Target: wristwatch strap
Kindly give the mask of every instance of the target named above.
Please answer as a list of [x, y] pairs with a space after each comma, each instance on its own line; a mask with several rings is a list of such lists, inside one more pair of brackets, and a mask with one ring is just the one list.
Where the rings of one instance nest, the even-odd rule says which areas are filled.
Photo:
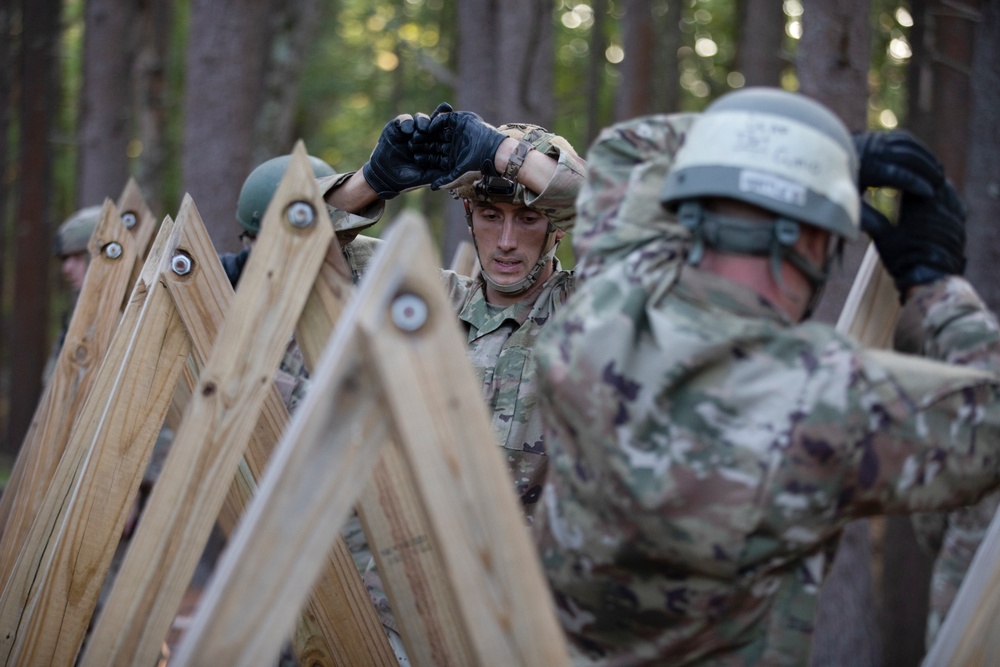
[[528, 154], [531, 150], [535, 150], [535, 146], [522, 139], [521, 139], [509, 159], [503, 175], [504, 178], [516, 183], [516, 177]]

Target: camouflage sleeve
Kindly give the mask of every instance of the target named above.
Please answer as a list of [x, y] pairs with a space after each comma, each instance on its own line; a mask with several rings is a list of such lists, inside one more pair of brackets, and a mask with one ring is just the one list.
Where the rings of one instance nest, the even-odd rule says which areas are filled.
[[856, 509], [874, 501], [884, 512], [907, 512], [950, 509], [975, 502], [1000, 479], [1000, 326], [966, 280], [954, 276], [921, 289], [915, 297], [923, 319], [926, 351], [937, 360], [877, 351], [861, 351], [857, 402], [868, 415], [869, 423], [857, 449], [854, 485], [859, 491], [853, 501]]
[[290, 414], [293, 414], [308, 392], [310, 384], [309, 376], [300, 349], [293, 339], [288, 345], [275, 376], [275, 384]]
[[[385, 201], [379, 199], [359, 214], [355, 214], [343, 211], [327, 204], [327, 210], [335, 229], [344, 228], [353, 228], [377, 222], [381, 217], [384, 211]], [[329, 192], [339, 187], [351, 177], [355, 172], [340, 173], [317, 179], [317, 184], [320, 196], [325, 198]], [[338, 221], [346, 221], [347, 224], [338, 224]]]
[[973, 506], [963, 508], [948, 515], [948, 525], [943, 537], [939, 556], [935, 561], [931, 579], [926, 645], [931, 646], [971, 564], [976, 552], [986, 533], [1000, 503], [1000, 492], [994, 491]]
[[545, 213], [556, 226], [565, 231], [571, 231], [575, 222], [577, 197], [583, 184], [587, 168], [586, 162], [581, 158], [563, 150], [559, 155], [555, 172], [541, 193], [535, 193], [526, 189], [525, 194], [525, 204]]
[[454, 271], [444, 269], [441, 271], [442, 281], [448, 294], [448, 298], [452, 308], [455, 313], [459, 313], [465, 304], [470, 294], [475, 287], [475, 283], [477, 279], [457, 273]]
[[1000, 374], [1000, 359], [997, 352], [998, 325], [995, 315], [989, 311], [975, 290], [964, 278], [954, 276], [920, 288], [911, 298], [923, 316], [924, 344], [924, 355], [950, 363], [978, 368]]
[[696, 115], [692, 114], [648, 116], [620, 123], [605, 129], [593, 144], [587, 155], [588, 168], [587, 177], [577, 200], [577, 223], [573, 241], [575, 253], [578, 259], [577, 274], [582, 279], [601, 271], [606, 264], [625, 257], [638, 247], [650, 242], [676, 244], [688, 235], [659, 204], [660, 192], [674, 155], [683, 142], [684, 135]]

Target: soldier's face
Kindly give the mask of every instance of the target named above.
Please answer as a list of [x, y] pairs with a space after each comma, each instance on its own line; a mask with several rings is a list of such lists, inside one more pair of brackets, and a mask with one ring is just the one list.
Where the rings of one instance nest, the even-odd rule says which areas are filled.
[[[490, 203], [476, 203], [472, 214], [473, 232], [477, 242], [480, 262], [483, 268], [493, 280], [502, 285], [513, 284], [525, 277], [535, 265], [542, 253], [548, 229], [548, 220], [543, 214], [525, 206], [502, 202]], [[547, 275], [539, 277], [542, 283]]]
[[66, 282], [72, 291], [77, 292], [81, 290], [88, 267], [89, 255], [86, 251], [63, 256], [61, 264], [61, 271]]

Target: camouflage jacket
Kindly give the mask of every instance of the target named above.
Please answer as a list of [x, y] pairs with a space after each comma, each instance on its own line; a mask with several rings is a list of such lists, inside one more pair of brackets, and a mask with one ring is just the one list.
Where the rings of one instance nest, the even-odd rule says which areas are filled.
[[521, 301], [499, 311], [486, 303], [482, 279], [463, 276], [450, 271], [443, 272], [452, 305], [457, 312], [466, 336], [468, 356], [482, 385], [482, 396], [489, 410], [497, 442], [503, 446], [508, 468], [526, 515], [530, 519], [540, 495], [547, 464], [541, 418], [537, 408], [538, 398], [536, 365], [533, 351], [538, 335], [548, 320], [565, 301], [573, 290], [574, 280], [572, 273], [563, 270], [556, 259], [556, 270], [545, 283], [532, 301]]
[[[294, 340], [289, 343], [276, 375], [275, 383], [288, 410], [292, 413], [304, 398], [309, 386], [308, 375], [300, 350]], [[353, 282], [357, 284], [376, 250], [385, 242], [379, 239], [360, 235], [342, 248], [342, 253], [351, 272]]]
[[[550, 470], [534, 529], [562, 624], [577, 655], [604, 664], [806, 665], [818, 591], [843, 526], [855, 517], [949, 507], [972, 502], [1000, 481], [1000, 328], [968, 283], [956, 276], [922, 288], [915, 295], [927, 341], [926, 353], [950, 364], [889, 352], [863, 350], [852, 340], [821, 323], [792, 324], [753, 291], [685, 264], [686, 235], [658, 204], [663, 175], [691, 117], [656, 117], [634, 120], [606, 130], [590, 150], [588, 181], [577, 204], [578, 289], [540, 335], [536, 350]], [[979, 365], [986, 371], [951, 364]]]

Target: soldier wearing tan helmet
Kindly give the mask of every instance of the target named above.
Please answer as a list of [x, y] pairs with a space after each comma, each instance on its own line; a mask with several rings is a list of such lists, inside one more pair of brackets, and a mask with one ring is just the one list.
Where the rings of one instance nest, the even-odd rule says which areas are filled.
[[368, 163], [349, 179], [326, 192], [326, 200], [336, 211], [372, 216], [381, 215], [384, 200], [423, 185], [446, 190], [464, 202], [470, 232], [478, 254], [482, 274], [471, 277], [445, 271], [444, 277], [453, 305], [466, 334], [468, 355], [481, 381], [483, 396], [491, 412], [497, 443], [502, 445], [514, 486], [529, 519], [538, 498], [545, 469], [544, 442], [536, 397], [533, 347], [538, 331], [573, 290], [573, 273], [563, 270], [555, 256], [556, 246], [575, 221], [575, 199], [584, 181], [586, 165], [567, 140], [533, 124], [514, 123], [495, 128], [472, 112], [454, 111], [444, 103], [432, 115], [400, 116], [386, 125]]
[[[472, 277], [443, 270], [444, 280], [467, 341], [467, 354], [482, 384], [482, 395], [492, 417], [496, 443], [472, 443], [481, 446], [502, 446], [508, 469], [526, 518], [530, 519], [539, 497], [547, 463], [537, 397], [533, 348], [538, 332], [573, 291], [574, 275], [561, 267], [555, 256], [556, 243], [571, 229], [575, 218], [575, 200], [584, 182], [586, 165], [565, 139], [532, 124], [510, 124], [495, 128], [473, 112], [455, 111], [444, 103], [432, 114], [401, 115], [386, 125], [369, 160], [360, 171], [325, 192], [326, 201], [343, 215], [355, 214], [378, 219], [385, 201], [413, 188], [445, 189], [463, 201], [482, 272]], [[370, 567], [365, 578], [385, 626], [397, 631], [379, 582]]]

